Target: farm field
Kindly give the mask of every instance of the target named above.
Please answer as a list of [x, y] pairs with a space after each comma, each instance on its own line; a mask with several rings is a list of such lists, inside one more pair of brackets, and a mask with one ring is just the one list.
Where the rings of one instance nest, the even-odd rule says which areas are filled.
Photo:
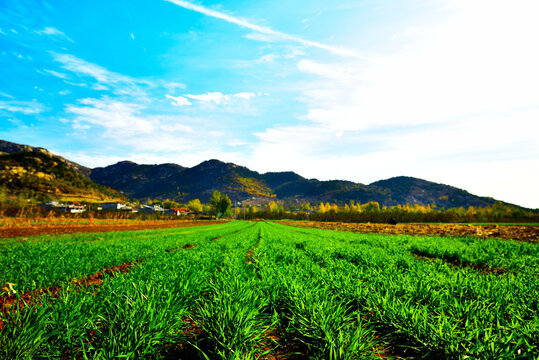
[[294, 227], [268, 222], [237, 222], [203, 226], [152, 230], [51, 235], [0, 240], [0, 284], [10, 283], [16, 294], [6, 285], [0, 300], [0, 359], [6, 359], [308, 359], [539, 359], [539, 250], [535, 243], [471, 237], [451, 237], [371, 234]]
[[395, 225], [375, 223], [352, 223], [334, 222], [304, 221], [283, 221], [282, 224], [299, 227], [324, 229], [365, 233], [397, 234], [414, 235], [455, 236], [473, 236], [483, 238], [496, 238], [535, 242], [539, 242], [539, 224], [436, 224], [414, 223], [404, 223]]
[[16, 218], [4, 218], [0, 220], [0, 238], [5, 238], [42, 235], [47, 234], [68, 234], [90, 232], [127, 231], [153, 229], [174, 228], [218, 224], [223, 221], [191, 220], [143, 220], [121, 219], [98, 219], [76, 218], [44, 218], [38, 219]]

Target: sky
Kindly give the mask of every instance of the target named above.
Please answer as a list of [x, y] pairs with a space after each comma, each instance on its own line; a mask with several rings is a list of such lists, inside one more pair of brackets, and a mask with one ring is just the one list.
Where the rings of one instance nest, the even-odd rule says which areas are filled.
[[148, 164], [175, 163], [190, 167], [210, 158], [235, 163], [260, 172], [292, 170], [307, 178], [349, 180], [365, 184], [395, 176], [411, 176], [462, 188], [476, 195], [487, 196], [528, 207], [539, 209], [539, 48], [537, 44], [539, 3], [535, 0], [401, 0], [274, 0], [270, 1], [222, 0], [38, 1], [0, 0], [0, 139], [42, 147], [88, 167], [99, 167], [125, 160]]

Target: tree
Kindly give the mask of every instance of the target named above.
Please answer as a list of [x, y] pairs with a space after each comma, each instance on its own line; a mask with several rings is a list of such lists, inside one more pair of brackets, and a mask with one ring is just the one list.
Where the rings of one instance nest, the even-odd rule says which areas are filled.
[[223, 195], [225, 196], [222, 196], [220, 201], [219, 212], [225, 216], [228, 217], [232, 217], [231, 206], [232, 203], [228, 195]]
[[210, 199], [210, 207], [212, 214], [217, 215], [219, 212], [220, 205], [221, 199], [221, 194], [218, 190], [214, 190], [211, 198]]
[[226, 195], [222, 196], [218, 190], [215, 190], [212, 195], [210, 202], [210, 206], [211, 210], [214, 215], [219, 216], [226, 214], [229, 215], [231, 207], [231, 202], [230, 198]]
[[203, 210], [203, 206], [199, 199], [193, 199], [195, 200], [190, 200], [187, 205], [187, 206], [191, 211], [196, 212], [202, 212]]

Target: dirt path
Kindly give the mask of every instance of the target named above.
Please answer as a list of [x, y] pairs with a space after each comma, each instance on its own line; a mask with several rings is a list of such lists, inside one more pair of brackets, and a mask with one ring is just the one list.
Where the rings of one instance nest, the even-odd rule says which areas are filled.
[[510, 239], [535, 243], [539, 243], [539, 226], [517, 225], [473, 225], [451, 224], [403, 224], [391, 225], [387, 224], [355, 223], [327, 222], [290, 222], [279, 222], [284, 225], [306, 228], [314, 228], [365, 233], [397, 234], [416, 235], [458, 236], [473, 236], [483, 238], [493, 238]]
[[71, 224], [51, 225], [47, 224], [29, 225], [20, 226], [0, 227], [0, 238], [8, 238], [15, 237], [32, 236], [48, 234], [64, 234], [81, 233], [98, 232], [121, 231], [129, 231], [153, 229], [176, 228], [198, 226], [220, 224], [225, 223], [221, 221], [190, 221], [167, 220], [163, 221], [152, 221], [132, 223], [118, 223], [96, 224]]

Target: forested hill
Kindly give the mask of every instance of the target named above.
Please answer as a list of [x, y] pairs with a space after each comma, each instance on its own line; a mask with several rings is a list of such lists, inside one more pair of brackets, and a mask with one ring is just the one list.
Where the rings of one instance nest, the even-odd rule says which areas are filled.
[[[374, 201], [386, 206], [410, 204], [428, 205], [436, 204], [437, 208], [474, 207], [490, 206], [498, 201], [494, 199], [477, 196], [461, 189], [416, 178], [401, 176], [374, 182], [368, 185], [341, 180], [320, 181], [316, 179], [307, 179], [291, 171], [260, 173], [235, 164], [214, 160], [205, 161], [191, 168], [172, 163], [156, 165], [142, 165], [127, 160], [108, 166], [91, 169], [54, 155], [45, 149], [0, 140], [0, 152], [4, 153], [0, 167], [4, 178], [0, 179], [0, 184], [7, 192], [17, 192], [35, 188], [38, 193], [42, 190], [60, 192], [73, 192], [82, 191], [96, 198], [120, 196], [108, 188], [112, 188], [132, 199], [142, 200], [151, 199], [172, 199], [183, 202], [197, 198], [207, 203], [213, 191], [217, 190], [228, 195], [234, 201], [256, 198], [262, 201], [281, 200], [293, 204], [309, 202], [315, 205], [321, 202], [344, 204], [353, 201], [364, 203]], [[13, 166], [25, 169], [25, 177], [13, 176]], [[33, 174], [49, 174], [38, 179]], [[6, 165], [12, 170], [6, 172]]]
[[389, 206], [401, 204], [418, 204], [422, 205], [435, 204], [440, 208], [479, 206], [487, 206], [496, 203], [495, 199], [476, 196], [458, 188], [410, 177], [396, 177], [366, 185], [343, 180], [321, 181], [314, 179], [307, 179], [293, 172], [271, 172], [262, 174], [232, 163], [227, 163], [216, 160], [209, 160], [189, 169], [175, 164], [141, 165], [131, 162], [122, 162], [102, 168], [92, 169], [91, 179], [96, 182], [119, 190], [128, 196], [138, 199], [154, 198], [187, 200], [198, 198], [203, 201], [208, 201], [213, 190], [218, 190], [229, 195], [234, 202], [252, 197], [259, 197], [273, 198], [293, 202], [308, 202], [316, 204], [322, 201], [343, 204], [351, 200], [363, 202], [376, 201], [383, 205]]
[[[20, 152], [31, 152], [47, 154], [53, 156], [53, 154], [46, 149], [39, 147], [34, 147], [32, 146], [19, 144], [3, 140], [0, 140], [0, 153], [14, 154]], [[66, 163], [70, 167], [82, 175], [89, 177], [91, 172], [91, 169], [66, 159], [60, 156], [54, 155], [58, 159]]]
[[18, 152], [10, 154], [0, 154], [0, 198], [13, 198], [30, 199], [42, 202], [53, 200], [65, 200], [95, 202], [111, 200], [123, 200], [124, 196], [105, 186], [96, 184], [86, 177], [78, 173], [65, 161], [47, 152]]

